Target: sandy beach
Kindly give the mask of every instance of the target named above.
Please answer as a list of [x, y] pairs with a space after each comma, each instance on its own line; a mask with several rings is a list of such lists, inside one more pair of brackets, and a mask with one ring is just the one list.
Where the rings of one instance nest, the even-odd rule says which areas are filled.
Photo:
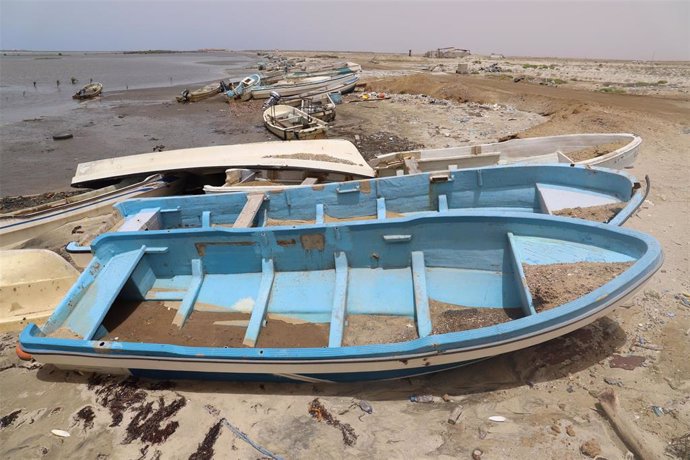
[[[64, 371], [17, 359], [15, 352], [18, 330], [0, 333], [0, 458], [43, 458], [152, 459], [185, 458], [251, 459], [268, 457], [245, 439], [281, 458], [472, 458], [473, 450], [481, 450], [483, 459], [588, 458], [626, 459], [627, 447], [597, 404], [598, 394], [613, 388], [628, 419], [644, 434], [648, 446], [662, 458], [690, 459], [690, 283], [690, 186], [687, 179], [690, 169], [690, 62], [663, 63], [471, 56], [457, 60], [379, 54], [338, 52], [327, 60], [360, 62], [368, 91], [384, 92], [390, 99], [357, 103], [357, 93], [344, 99], [328, 137], [351, 139], [366, 157], [421, 146], [433, 148], [511, 138], [590, 132], [632, 132], [644, 138], [640, 156], [628, 172], [641, 179], [648, 175], [653, 186], [647, 200], [625, 226], [649, 233], [660, 241], [665, 253], [664, 266], [628, 304], [585, 328], [555, 340], [463, 368], [413, 379], [336, 385], [217, 382], [158, 382]], [[193, 104], [178, 104], [173, 99], [184, 87], [105, 92], [99, 100], [77, 103], [70, 113], [0, 126], [2, 153], [0, 196], [66, 191], [78, 162], [123, 155], [201, 146], [279, 140], [264, 129], [259, 102], [227, 103], [221, 96]], [[71, 226], [29, 246], [59, 249], [73, 235]], [[412, 395], [433, 395], [431, 403], [411, 403]], [[73, 139], [54, 142], [53, 133], [73, 132]], [[449, 415], [461, 405], [463, 413], [455, 424], [448, 423]], [[469, 75], [454, 74], [458, 62], [468, 63]], [[52, 429], [69, 431], [70, 437], [53, 436]], [[482, 71], [495, 62], [504, 72]], [[234, 433], [223, 420], [245, 433], [246, 439]], [[312, 58], [318, 53], [284, 53]], [[505, 416], [503, 423], [489, 420], [490, 416]]]

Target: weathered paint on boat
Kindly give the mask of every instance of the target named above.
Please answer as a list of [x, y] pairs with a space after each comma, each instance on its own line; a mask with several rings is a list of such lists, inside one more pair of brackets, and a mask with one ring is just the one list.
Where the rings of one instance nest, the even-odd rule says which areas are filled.
[[82, 87], [78, 92], [73, 95], [73, 99], [77, 99], [80, 100], [93, 98], [98, 96], [102, 93], [103, 87], [102, 83], [96, 82], [92, 82]]
[[[659, 243], [649, 236], [628, 229], [574, 219], [505, 212], [467, 212], [462, 214], [265, 229], [196, 229], [107, 234], [94, 241], [94, 259], [42, 329], [32, 323], [20, 335], [20, 347], [39, 361], [60, 367], [166, 378], [210, 378], [312, 381], [340, 381], [405, 377], [433, 372], [544, 342], [572, 331], [601, 317], [641, 286], [662, 264], [663, 257]], [[140, 302], [138, 308], [148, 308], [151, 301], [179, 301], [172, 327], [183, 327], [194, 311], [251, 312], [244, 334], [244, 347], [198, 347], [147, 342], [145, 338], [126, 342], [102, 339], [109, 333], [102, 324], [111, 309], [123, 308], [116, 300]], [[521, 266], [581, 262], [630, 263], [627, 269], [605, 284], [568, 303], [537, 313]], [[351, 315], [378, 315], [413, 320], [418, 338], [397, 343], [343, 346], [343, 332]], [[521, 312], [518, 319], [466, 331], [431, 334], [433, 325], [429, 315], [431, 301], [485, 311], [497, 309]], [[261, 347], [264, 320], [275, 321], [275, 317], [328, 326], [328, 345], [318, 348]]]
[[619, 204], [621, 209], [611, 214], [610, 224], [621, 225], [639, 208], [649, 190], [649, 184], [643, 189], [634, 177], [616, 170], [563, 165], [514, 165], [510, 166], [458, 170], [442, 173], [426, 173], [349, 182], [300, 186], [290, 184], [249, 187], [245, 186], [205, 187], [206, 191], [235, 195], [214, 198], [205, 196], [173, 197], [168, 198], [130, 200], [115, 206], [127, 219], [144, 209], [160, 209], [166, 215], [162, 219], [163, 225], [169, 225], [196, 226], [201, 225], [201, 213], [209, 212], [210, 225], [230, 225], [240, 212], [250, 194], [265, 193], [265, 203], [258, 212], [255, 224], [260, 227], [270, 220], [314, 222], [331, 217], [341, 219], [370, 219], [381, 213], [391, 213], [395, 215], [425, 212], [444, 212], [469, 208], [500, 209], [553, 214], [568, 208], [583, 208], [613, 204]]
[[[379, 156], [370, 162], [380, 176], [396, 175], [399, 171], [413, 169], [420, 172], [425, 172], [486, 166], [500, 164], [525, 163], [554, 163], [575, 164], [620, 169], [632, 166], [638, 154], [642, 139], [634, 134], [622, 133], [612, 133], [600, 134], [577, 134], [517, 139], [496, 143], [464, 146], [440, 149], [418, 150], [392, 153]], [[623, 142], [627, 144], [608, 153], [581, 161], [575, 161], [568, 157], [569, 153], [584, 149]]]

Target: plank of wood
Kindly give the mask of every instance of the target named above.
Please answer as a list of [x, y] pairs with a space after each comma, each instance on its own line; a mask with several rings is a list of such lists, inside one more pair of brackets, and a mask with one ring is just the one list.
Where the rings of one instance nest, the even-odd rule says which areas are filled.
[[416, 315], [416, 320], [419, 338], [425, 337], [431, 334], [432, 330], [432, 325], [429, 307], [424, 257], [424, 253], [420, 251], [415, 251], [411, 253], [412, 261], [411, 265]]
[[245, 205], [233, 225], [233, 228], [244, 228], [251, 227], [256, 216], [264, 200], [264, 194], [249, 194]]
[[262, 264], [262, 276], [256, 301], [251, 313], [249, 324], [245, 333], [243, 344], [250, 347], [254, 347], [258, 338], [263, 321], [267, 311], [268, 302], [275, 275], [273, 261], [272, 259], [263, 259]]
[[417, 160], [413, 158], [406, 158], [404, 161], [405, 166], [408, 172], [408, 174], [416, 174], [421, 173]]
[[342, 344], [346, 311], [347, 297], [348, 273], [348, 264], [345, 252], [340, 252], [335, 255], [335, 285], [330, 325], [329, 334], [329, 347], [340, 347]]
[[125, 222], [116, 230], [120, 232], [133, 231], [156, 230], [161, 229], [161, 221], [160, 208], [153, 208], [149, 209], [143, 209], [133, 216], [130, 217], [125, 220]]
[[318, 182], [318, 178], [311, 177], [307, 177], [302, 181], [300, 185], [313, 185], [317, 183]]
[[201, 259], [192, 259], [191, 263], [192, 269], [192, 280], [190, 286], [187, 290], [176, 314], [172, 323], [181, 329], [192, 311], [203, 282], [203, 272]]

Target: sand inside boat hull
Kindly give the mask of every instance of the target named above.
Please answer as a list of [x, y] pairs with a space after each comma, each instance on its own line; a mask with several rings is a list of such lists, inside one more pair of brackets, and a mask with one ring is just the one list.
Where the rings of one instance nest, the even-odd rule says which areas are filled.
[[[247, 326], [224, 325], [215, 323], [232, 321], [241, 324], [251, 318], [249, 313], [225, 312], [193, 311], [181, 329], [171, 323], [178, 310], [157, 301], [131, 302], [118, 301], [111, 308], [103, 323], [108, 332], [101, 340], [108, 341], [156, 343], [200, 347], [235, 348], [246, 347], [242, 344]], [[328, 345], [328, 323], [293, 323], [269, 317], [265, 325], [262, 329], [256, 347], [261, 348], [295, 348], [324, 347]]]

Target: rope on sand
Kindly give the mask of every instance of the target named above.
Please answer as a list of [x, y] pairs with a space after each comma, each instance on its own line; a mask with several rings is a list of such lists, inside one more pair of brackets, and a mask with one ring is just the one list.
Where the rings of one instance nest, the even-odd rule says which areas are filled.
[[[258, 451], [264, 455], [274, 460], [284, 460], [283, 458], [274, 454], [265, 448], [259, 445], [253, 441], [243, 432], [237, 427], [232, 424], [223, 416], [220, 421], [238, 437], [249, 444]], [[205, 405], [206, 410], [213, 416], [220, 416], [220, 411], [214, 407], [210, 405]]]

